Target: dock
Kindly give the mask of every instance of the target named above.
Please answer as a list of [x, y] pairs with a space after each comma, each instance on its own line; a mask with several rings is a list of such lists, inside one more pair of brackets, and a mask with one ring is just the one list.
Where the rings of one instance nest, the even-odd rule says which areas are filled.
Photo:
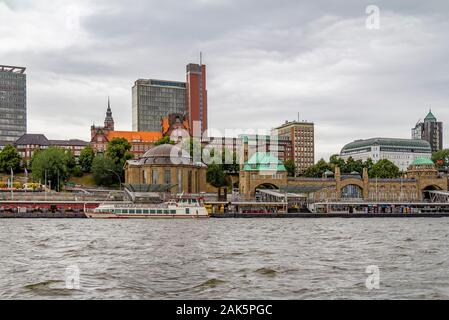
[[353, 218], [449, 218], [449, 212], [445, 212], [443, 213], [214, 213], [210, 215], [211, 218], [215, 218], [219, 219], [224, 218], [274, 218], [278, 219], [293, 218]]

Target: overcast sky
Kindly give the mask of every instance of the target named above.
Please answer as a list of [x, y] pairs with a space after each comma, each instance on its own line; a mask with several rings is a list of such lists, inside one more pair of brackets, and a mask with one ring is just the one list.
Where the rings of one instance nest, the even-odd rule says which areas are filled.
[[[60, 1], [56, 0], [0, 0], [0, 64], [26, 66], [27, 70], [28, 102], [28, 127], [30, 133], [43, 133], [52, 139], [78, 138], [90, 140], [90, 124], [103, 122], [109, 95], [117, 130], [131, 130], [131, 88], [135, 80], [141, 78], [155, 78], [185, 81], [185, 64], [199, 61], [200, 50], [208, 70], [209, 128], [269, 129], [287, 120], [303, 119], [315, 122], [317, 159], [339, 152], [343, 145], [355, 139], [381, 136], [409, 138], [412, 126], [431, 109], [442, 122], [449, 118], [449, 3], [445, 0], [371, 1], [349, 0], [342, 1], [194, 0], [163, 1], [133, 0]], [[366, 7], [372, 4], [380, 7], [380, 29], [366, 29]], [[448, 142], [447, 129], [444, 136]]]

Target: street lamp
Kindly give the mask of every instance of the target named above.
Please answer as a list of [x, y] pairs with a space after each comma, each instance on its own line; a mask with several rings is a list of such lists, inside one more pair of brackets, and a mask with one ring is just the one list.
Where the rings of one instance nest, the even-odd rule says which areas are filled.
[[115, 171], [111, 169], [108, 169], [106, 170], [113, 173], [118, 177], [119, 181], [120, 184], [119, 185], [119, 189], [121, 192], [121, 184], [122, 184], [120, 175]]

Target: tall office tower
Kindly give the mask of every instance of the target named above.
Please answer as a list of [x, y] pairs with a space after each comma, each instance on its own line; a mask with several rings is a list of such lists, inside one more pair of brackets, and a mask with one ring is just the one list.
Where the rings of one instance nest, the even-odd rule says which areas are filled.
[[420, 120], [412, 130], [412, 139], [418, 139], [425, 140], [429, 142], [431, 146], [432, 152], [436, 152], [443, 149], [443, 122], [438, 122], [436, 118], [433, 114], [431, 109], [423, 122]]
[[280, 137], [289, 137], [292, 144], [291, 154], [297, 168], [297, 173], [302, 174], [304, 171], [315, 163], [315, 152], [314, 129], [314, 123], [302, 121], [303, 122], [295, 121], [289, 122], [287, 121], [283, 124], [275, 129]]
[[138, 79], [135, 83], [132, 89], [132, 131], [161, 132], [161, 120], [171, 114], [184, 114], [186, 110], [186, 83], [182, 82], [150, 79]]
[[199, 122], [200, 124], [201, 134], [208, 129], [207, 121], [208, 123], [207, 114], [207, 99], [206, 76], [206, 66], [202, 64], [188, 64], [186, 68], [187, 74], [186, 89], [187, 87], [187, 113], [189, 121], [190, 132], [192, 135], [194, 122]]
[[26, 133], [27, 129], [26, 87], [26, 76], [25, 71], [27, 69], [23, 67], [7, 66], [0, 65], [0, 141], [9, 142], [14, 143], [19, 138]]

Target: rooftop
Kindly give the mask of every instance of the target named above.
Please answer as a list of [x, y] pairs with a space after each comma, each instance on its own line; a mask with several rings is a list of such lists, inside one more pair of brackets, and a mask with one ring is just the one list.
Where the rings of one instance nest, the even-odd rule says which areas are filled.
[[21, 74], [25, 73], [26, 68], [24, 67], [12, 66], [0, 65], [0, 71], [3, 72], [16, 73]]
[[255, 152], [249, 160], [244, 163], [243, 170], [246, 171], [286, 171], [286, 169], [282, 162], [276, 157], [270, 153], [264, 152]]
[[431, 159], [423, 157], [418, 157], [413, 161], [412, 166], [427, 165], [434, 165], [434, 163]]
[[23, 134], [15, 143], [15, 145], [31, 145], [48, 146], [51, 144], [44, 134]]
[[163, 137], [161, 132], [144, 132], [122, 131], [110, 131], [108, 134], [108, 140], [110, 141], [115, 138], [124, 138], [128, 140], [130, 142], [154, 142], [159, 140]]
[[433, 114], [431, 110], [429, 110], [429, 112], [425, 119], [425, 121], [432, 122], [433, 122], [437, 121], [436, 117]]
[[346, 145], [342, 148], [342, 153], [364, 148], [375, 146], [390, 147], [399, 147], [415, 149], [420, 149], [420, 151], [431, 152], [431, 148], [430, 143], [424, 140], [412, 139], [386, 138], [370, 138], [372, 139], [361, 140], [357, 140]]
[[291, 126], [313, 126], [314, 124], [313, 122], [305, 121], [307, 120], [299, 121], [293, 120], [295, 121], [285, 121], [285, 123], [274, 129], [279, 129]]

